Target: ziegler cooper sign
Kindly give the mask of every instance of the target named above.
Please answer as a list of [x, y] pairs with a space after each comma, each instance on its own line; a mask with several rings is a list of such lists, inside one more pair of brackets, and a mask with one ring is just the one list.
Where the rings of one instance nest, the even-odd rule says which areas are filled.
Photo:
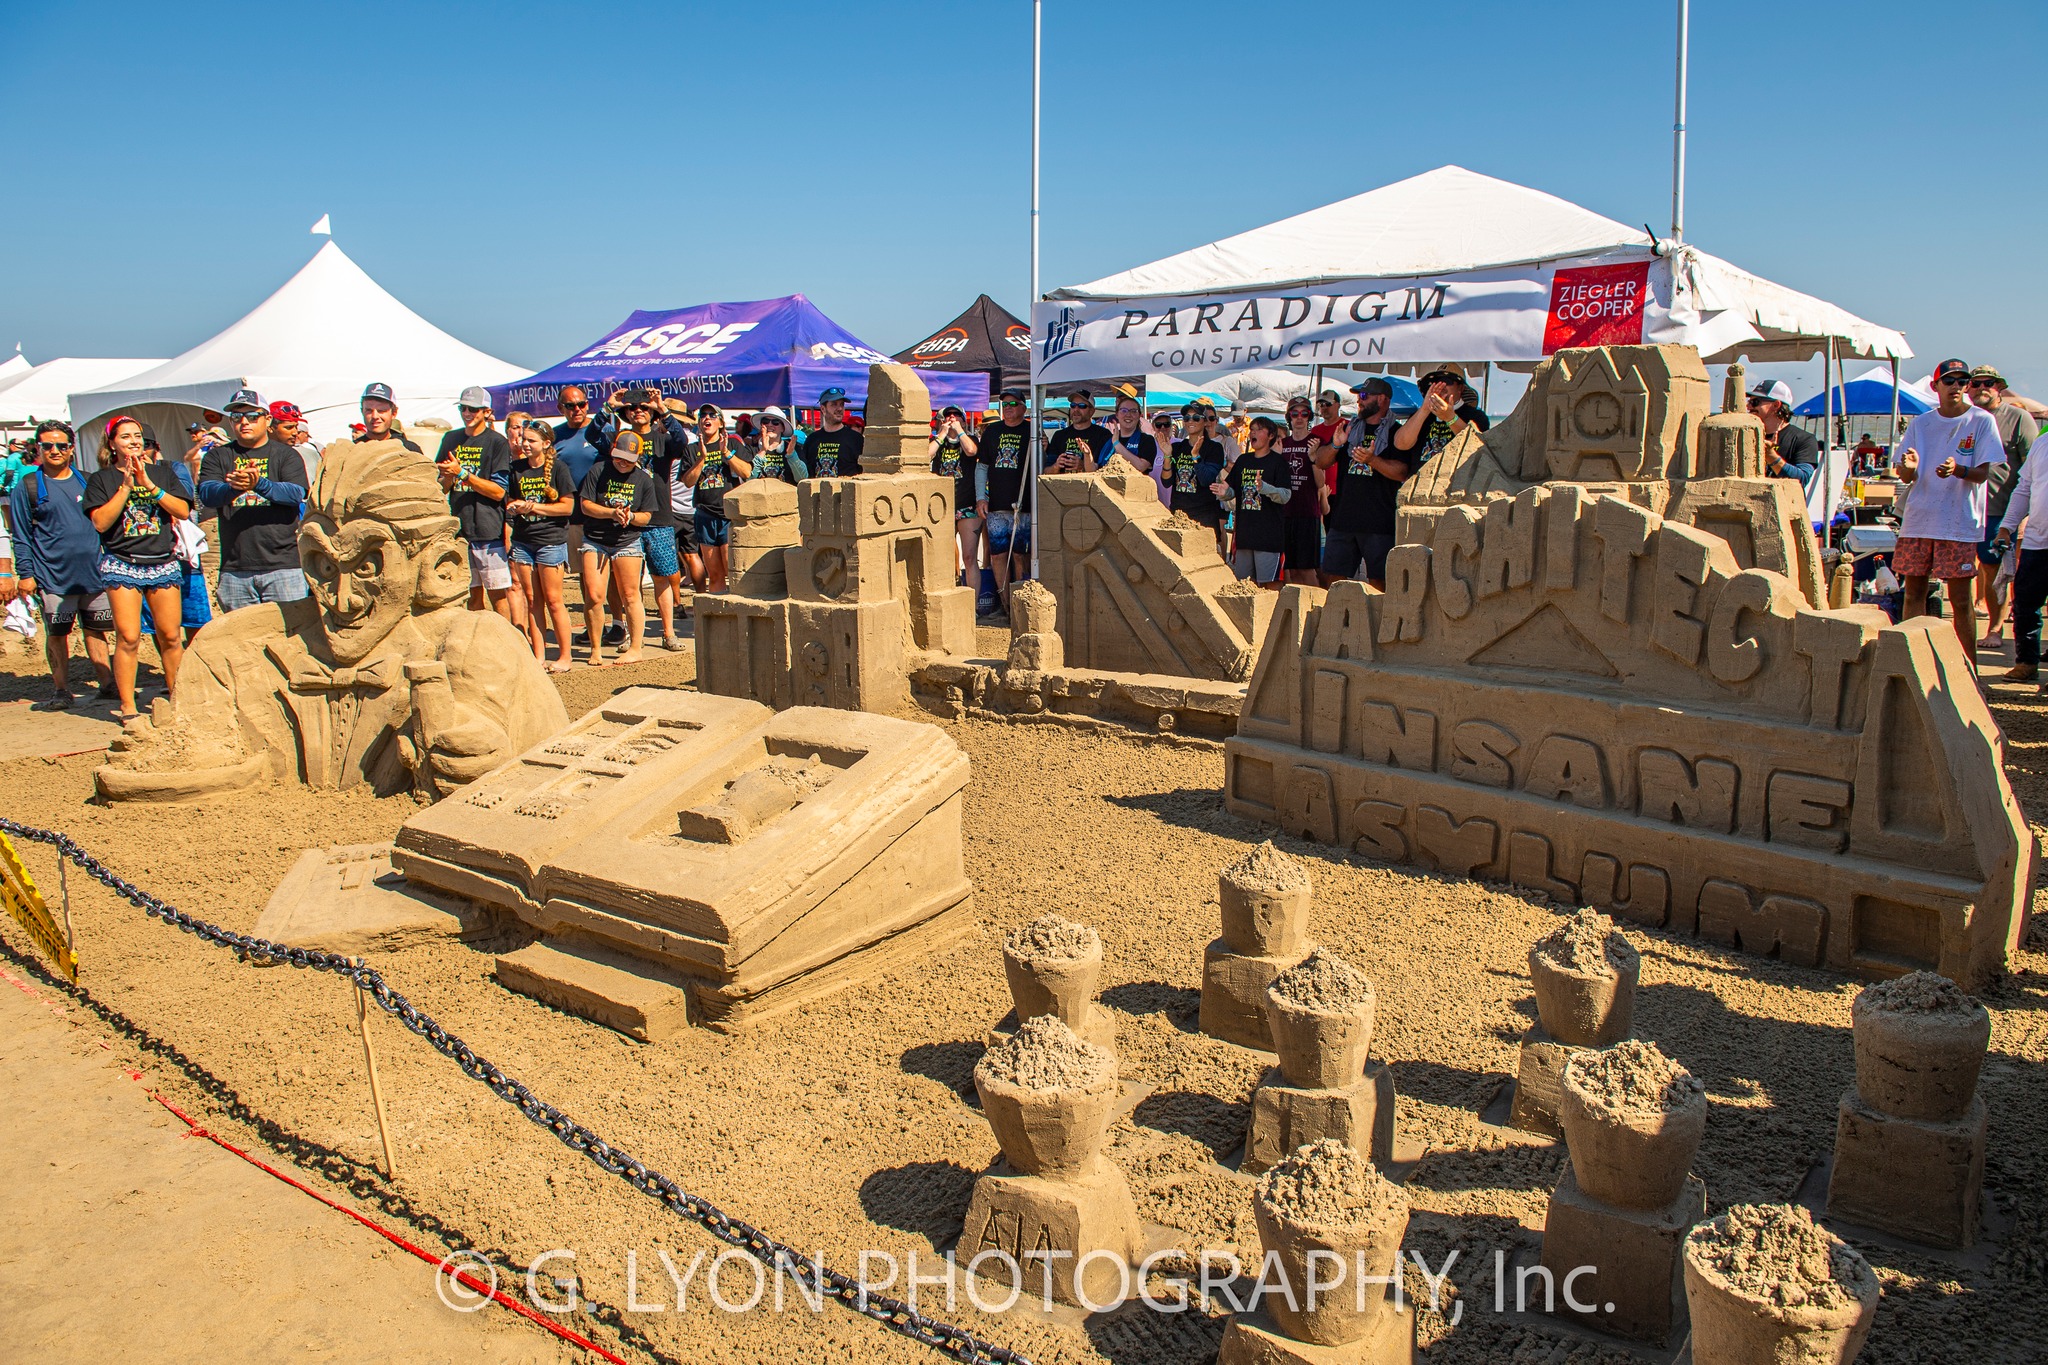
[[1474, 361], [1533, 360], [1564, 346], [1641, 343], [1653, 311], [1648, 260], [1576, 267], [1532, 266], [1448, 275], [1438, 279], [1357, 280], [1305, 289], [1114, 300], [1046, 301], [1034, 305], [1033, 382], [1051, 383], [1153, 372], [1192, 372], [1276, 365], [1359, 365], [1460, 359]]

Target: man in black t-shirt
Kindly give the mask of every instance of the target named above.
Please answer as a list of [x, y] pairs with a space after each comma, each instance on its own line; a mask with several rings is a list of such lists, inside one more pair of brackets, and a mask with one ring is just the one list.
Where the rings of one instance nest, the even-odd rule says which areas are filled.
[[493, 427], [489, 393], [478, 385], [464, 389], [457, 402], [464, 428], [444, 434], [436, 459], [437, 471], [467, 543], [471, 576], [469, 609], [482, 611], [486, 604], [508, 620], [512, 619], [512, 580], [505, 538], [506, 525], [502, 505], [509, 487], [511, 458], [509, 441]]
[[1068, 394], [1068, 424], [1053, 434], [1047, 448], [1048, 472], [1054, 474], [1095, 471], [1104, 463], [1104, 452], [1110, 443], [1110, 431], [1094, 423], [1094, 398], [1091, 391], [1080, 389]]
[[860, 459], [863, 448], [862, 432], [845, 424], [847, 393], [841, 386], [825, 388], [820, 397], [821, 426], [819, 430], [811, 432], [803, 441], [802, 456], [809, 478], [852, 477], [861, 474]]
[[355, 434], [353, 438], [358, 444], [395, 439], [414, 452], [424, 454], [421, 448], [404, 434], [397, 424], [398, 412], [391, 386], [381, 382], [372, 382], [366, 386], [360, 402], [364, 430]]
[[1020, 505], [1029, 470], [1031, 433], [1023, 393], [1015, 388], [1003, 390], [999, 398], [999, 420], [984, 424], [977, 442], [979, 459], [975, 470], [979, 503], [985, 504], [989, 563], [995, 583], [997, 600], [977, 607], [982, 615], [1008, 611], [1009, 583], [1024, 574], [1030, 543], [1030, 518]]
[[1342, 578], [1362, 577], [1375, 587], [1383, 587], [1386, 557], [1394, 544], [1398, 490], [1418, 465], [1414, 459], [1391, 448], [1391, 424], [1387, 421], [1393, 391], [1385, 379], [1374, 377], [1355, 387], [1360, 414], [1336, 440], [1315, 452], [1318, 468], [1337, 467], [1338, 479], [1332, 502], [1319, 578], [1325, 587]]
[[299, 452], [271, 439], [268, 407], [254, 390], [237, 389], [225, 409], [234, 439], [207, 451], [202, 460], [198, 488], [200, 502], [219, 510], [220, 573], [216, 592], [223, 612], [254, 604], [298, 601], [309, 595], [297, 548], [297, 526], [306, 493], [307, 474]]

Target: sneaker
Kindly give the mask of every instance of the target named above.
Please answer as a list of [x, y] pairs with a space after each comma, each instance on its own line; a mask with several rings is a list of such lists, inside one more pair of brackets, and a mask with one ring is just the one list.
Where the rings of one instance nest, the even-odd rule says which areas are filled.
[[607, 626], [603, 633], [603, 641], [606, 645], [616, 647], [624, 644], [627, 639], [627, 629], [621, 624], [614, 623]]
[[994, 596], [978, 598], [976, 609], [977, 616], [983, 618], [999, 616], [1001, 612], [1000, 603]]

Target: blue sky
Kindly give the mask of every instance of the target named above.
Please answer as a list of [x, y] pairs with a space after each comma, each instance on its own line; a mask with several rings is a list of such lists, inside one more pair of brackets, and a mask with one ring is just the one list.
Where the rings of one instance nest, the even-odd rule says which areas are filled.
[[[1021, 314], [1028, 296], [1029, 0], [874, 3], [611, 4], [55, 5], [3, 0], [0, 43], [9, 54], [8, 181], [47, 186], [0, 219], [0, 342], [51, 355], [174, 355], [244, 313], [312, 254], [311, 222], [331, 212], [338, 242], [379, 281], [435, 323], [489, 352], [539, 368], [638, 308], [804, 292], [869, 343], [894, 351], [937, 327], [984, 290]], [[1668, 230], [1674, 6], [1661, 0], [1399, 6], [1321, 1], [1046, 3], [1043, 248], [1044, 287], [1092, 278], [1450, 162], [1536, 187], [1629, 222]], [[1908, 333], [1917, 376], [1943, 354], [1998, 362], [2020, 390], [2048, 398], [2040, 242], [2048, 174], [2035, 169], [2048, 67], [2048, 5], [1991, 1], [1956, 10], [1875, 0], [1694, 0], [1687, 236], [1710, 252]]]

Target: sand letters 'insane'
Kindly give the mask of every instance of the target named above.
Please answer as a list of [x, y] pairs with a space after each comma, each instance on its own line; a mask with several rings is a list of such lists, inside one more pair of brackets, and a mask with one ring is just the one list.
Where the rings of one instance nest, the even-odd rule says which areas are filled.
[[[1745, 434], [1730, 417], [1704, 418], [1704, 388], [1671, 378], [1691, 353], [1656, 347], [1562, 353], [1538, 372], [1517, 413], [1483, 441], [1463, 436], [1405, 507], [1383, 594], [1356, 582], [1283, 591], [1226, 758], [1226, 805], [1234, 812], [1376, 857], [1510, 882], [1635, 921], [1874, 978], [1933, 968], [1974, 989], [1999, 969], [2024, 928], [2032, 881], [2033, 843], [2001, 770], [2001, 740], [1948, 623], [1930, 618], [1892, 627], [1865, 610], [1818, 611], [1818, 572], [1806, 575], [1807, 549], [1778, 520], [1728, 521], [1761, 480], [1665, 478], [1715, 450], [1739, 459]], [[1550, 482], [1434, 507], [1419, 501], [1545, 465], [1558, 473], [1620, 470], [1620, 484]], [[1743, 565], [1770, 556], [1801, 575]], [[1660, 516], [1689, 504], [1696, 525]]]
[[521, 634], [495, 613], [466, 610], [470, 573], [466, 548], [431, 464], [396, 441], [328, 446], [297, 537], [311, 597], [294, 603], [255, 605], [224, 615], [194, 639], [173, 700], [158, 702], [149, 721], [130, 724], [95, 777], [99, 794], [108, 800], [179, 800], [274, 779], [295, 779], [313, 788], [344, 789], [367, 783], [381, 796], [411, 787], [430, 797], [447, 794], [568, 724], [562, 702]]
[[907, 934], [970, 902], [972, 888], [963, 871], [960, 812], [970, 761], [942, 731], [926, 724], [818, 708], [774, 712], [754, 702], [664, 689], [629, 689], [461, 793], [413, 815], [396, 836], [392, 862], [410, 881], [513, 912], [545, 940], [499, 959], [501, 982], [645, 1040], [657, 1040], [690, 1021], [732, 1027], [845, 985], [882, 964], [888, 950], [913, 946]]

